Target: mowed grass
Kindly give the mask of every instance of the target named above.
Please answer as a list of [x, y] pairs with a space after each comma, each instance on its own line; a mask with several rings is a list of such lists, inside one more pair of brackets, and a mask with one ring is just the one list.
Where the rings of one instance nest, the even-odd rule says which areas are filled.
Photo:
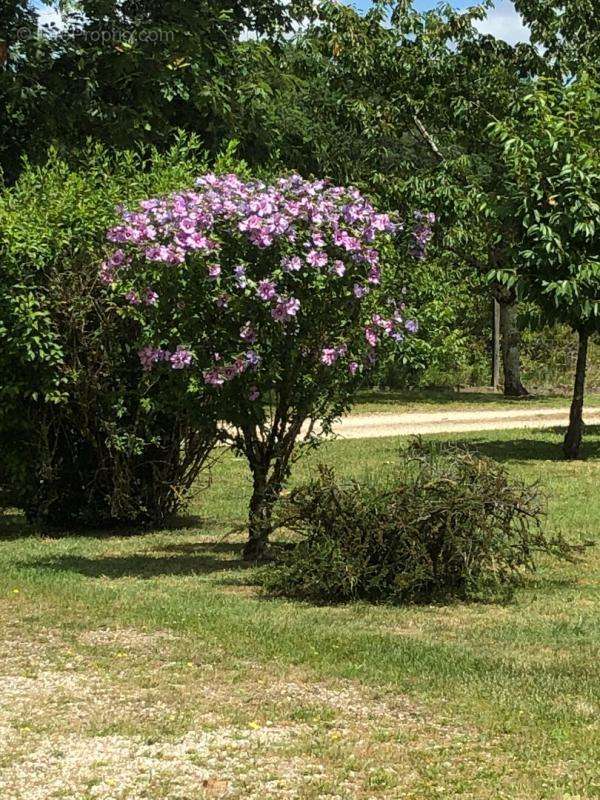
[[[429, 413], [455, 411], [495, 411], [505, 409], [518, 410], [524, 413], [540, 408], [568, 408], [571, 400], [570, 393], [534, 393], [524, 398], [506, 398], [500, 393], [466, 388], [462, 390], [443, 389], [401, 390], [384, 390], [370, 389], [360, 392], [357, 401], [351, 410], [350, 414], [385, 413], [408, 413], [412, 412]], [[586, 407], [600, 407], [600, 393], [587, 393], [585, 400]]]
[[[2, 800], [35, 800], [42, 798], [183, 800], [214, 796], [248, 798], [410, 798], [512, 798], [599, 798], [600, 792], [600, 551], [591, 546], [577, 565], [544, 560], [537, 574], [527, 579], [511, 604], [399, 607], [360, 605], [323, 607], [263, 598], [254, 584], [254, 572], [239, 560], [249, 483], [244, 463], [226, 454], [216, 465], [211, 486], [197, 497], [189, 516], [168, 531], [39, 538], [17, 517], [5, 517], [0, 552], [1, 683], [0, 694], [0, 783]], [[539, 481], [549, 495], [547, 527], [580, 542], [600, 540], [600, 429], [587, 431], [585, 462], [567, 463], [560, 459], [558, 431], [507, 431], [459, 436], [481, 452], [505, 462], [515, 476]], [[393, 466], [399, 439], [332, 441], [297, 465], [293, 481], [303, 480], [319, 460], [334, 464], [342, 475], [378, 474]]]

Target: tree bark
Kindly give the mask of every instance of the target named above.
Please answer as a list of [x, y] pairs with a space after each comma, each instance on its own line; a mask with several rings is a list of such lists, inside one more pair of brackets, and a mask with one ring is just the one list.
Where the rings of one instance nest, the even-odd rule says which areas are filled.
[[573, 396], [570, 411], [569, 425], [563, 443], [563, 451], [567, 459], [576, 459], [580, 458], [583, 433], [583, 410], [587, 361], [589, 334], [588, 330], [582, 329], [578, 331], [579, 339]]
[[500, 305], [497, 299], [494, 297], [492, 302], [493, 306], [492, 333], [492, 387], [494, 391], [498, 390], [500, 383], [500, 364], [501, 358], [500, 335]]
[[244, 547], [243, 554], [244, 560], [255, 562], [266, 561], [269, 557], [269, 538], [272, 524], [271, 520], [272, 516], [273, 500], [270, 496], [268, 482], [266, 476], [262, 470], [256, 469], [253, 476], [253, 493], [250, 501], [248, 539]]
[[513, 293], [507, 296], [502, 294], [497, 298], [500, 305], [500, 324], [502, 357], [504, 380], [504, 395], [510, 397], [525, 397], [530, 395], [521, 382], [520, 357], [520, 334], [517, 321], [518, 315], [518, 305]]

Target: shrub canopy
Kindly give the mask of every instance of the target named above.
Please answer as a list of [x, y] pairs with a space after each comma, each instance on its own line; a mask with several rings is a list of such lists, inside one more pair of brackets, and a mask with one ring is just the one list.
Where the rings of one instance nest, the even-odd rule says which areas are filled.
[[[288, 475], [290, 459], [304, 424], [306, 440], [330, 429], [332, 421], [348, 407], [363, 374], [374, 365], [380, 352], [400, 347], [406, 334], [417, 329], [408, 313], [390, 253], [402, 229], [399, 220], [378, 211], [357, 189], [333, 186], [324, 181], [308, 181], [295, 174], [269, 184], [232, 174], [208, 174], [199, 178], [194, 189], [144, 201], [134, 210], [123, 210], [121, 223], [107, 233], [115, 249], [101, 267], [101, 279], [113, 288], [122, 313], [136, 322], [139, 333], [136, 344], [148, 384], [160, 373], [177, 374], [182, 398], [195, 398], [200, 409], [210, 402], [216, 417], [230, 423], [229, 438], [247, 457], [255, 480], [249, 531], [264, 540], [268, 527], [268, 510]], [[418, 213], [408, 250], [417, 258], [423, 256], [433, 219]], [[261, 535], [255, 530], [259, 516]]]
[[210, 445], [197, 431], [215, 425], [207, 419], [191, 428], [187, 410], [172, 404], [167, 376], [149, 386], [140, 384], [141, 367], [132, 342], [135, 338], [134, 324], [108, 302], [105, 288], [98, 279], [98, 269], [105, 247], [105, 229], [116, 221], [115, 203], [124, 199], [133, 202], [153, 191], [168, 192], [188, 183], [201, 168], [203, 158], [195, 141], [180, 141], [167, 155], [125, 153], [112, 157], [99, 147], [84, 153], [85, 168], [72, 169], [54, 153], [44, 167], [27, 166], [17, 184], [0, 195], [0, 495], [3, 503], [24, 507], [31, 516], [60, 523], [83, 521], [94, 523], [160, 517], [175, 507]]

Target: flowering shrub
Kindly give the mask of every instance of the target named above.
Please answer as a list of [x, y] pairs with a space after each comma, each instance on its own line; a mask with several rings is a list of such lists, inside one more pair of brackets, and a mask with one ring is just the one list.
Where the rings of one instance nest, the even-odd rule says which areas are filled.
[[142, 202], [137, 210], [122, 210], [122, 223], [107, 232], [113, 249], [101, 268], [101, 279], [112, 286], [119, 303], [139, 324], [138, 356], [149, 381], [158, 370], [179, 374], [179, 388], [188, 397], [209, 398], [218, 417], [228, 423], [229, 439], [248, 459], [254, 478], [254, 495], [251, 503], [249, 556], [261, 555], [268, 535], [270, 510], [286, 478], [297, 438], [313, 441], [316, 433], [329, 431], [332, 421], [347, 408], [361, 377], [375, 362], [382, 349], [396, 348], [417, 325], [407, 314], [404, 303], [390, 288], [401, 284], [383, 271], [385, 251], [402, 229], [398, 221], [377, 211], [357, 189], [332, 186], [323, 181], [306, 181], [296, 174], [269, 184], [245, 180], [234, 174], [207, 174], [197, 180], [196, 189]]

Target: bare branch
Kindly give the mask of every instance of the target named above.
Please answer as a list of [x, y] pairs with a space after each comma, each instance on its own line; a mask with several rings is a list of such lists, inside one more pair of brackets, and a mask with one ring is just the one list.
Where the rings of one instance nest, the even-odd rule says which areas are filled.
[[439, 149], [434, 139], [429, 133], [417, 115], [415, 113], [413, 120], [422, 137], [436, 157], [441, 161], [445, 161], [445, 158]]

